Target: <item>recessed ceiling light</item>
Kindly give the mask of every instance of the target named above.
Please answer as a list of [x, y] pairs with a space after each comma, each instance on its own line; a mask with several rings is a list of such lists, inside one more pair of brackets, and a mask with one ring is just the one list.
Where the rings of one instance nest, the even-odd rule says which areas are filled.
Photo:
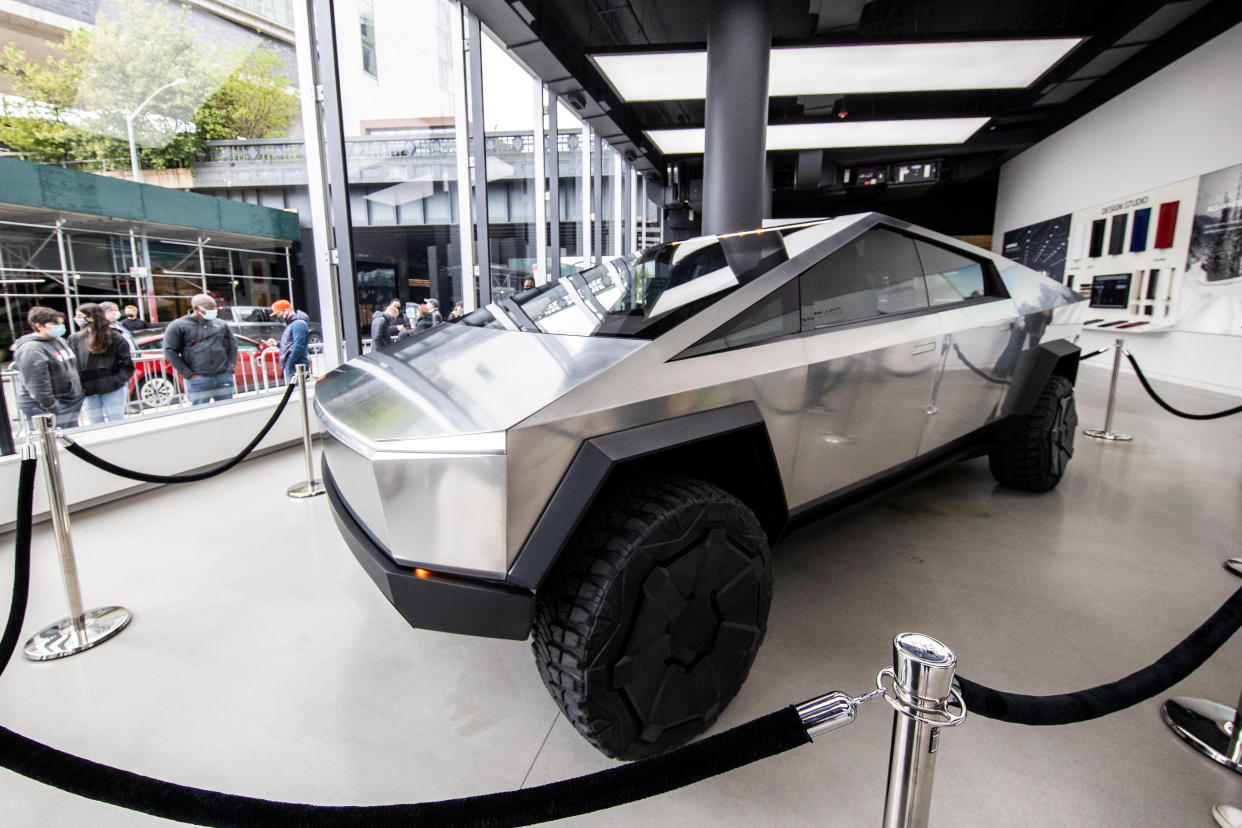
[[[867, 147], [957, 144], [965, 141], [987, 122], [987, 117], [880, 121], [858, 121], [771, 125], [767, 126], [766, 149], [770, 151], [821, 148]], [[705, 130], [701, 128], [648, 130], [646, 134], [664, 154], [703, 154], [705, 144]]]
[[[770, 52], [769, 95], [777, 96], [1012, 88], [1027, 88], [1080, 42], [1082, 38], [1048, 38], [1042, 39], [796, 47], [775, 48]], [[703, 51], [600, 53], [591, 57], [620, 96], [626, 101], [700, 99], [706, 98], [707, 53]]]

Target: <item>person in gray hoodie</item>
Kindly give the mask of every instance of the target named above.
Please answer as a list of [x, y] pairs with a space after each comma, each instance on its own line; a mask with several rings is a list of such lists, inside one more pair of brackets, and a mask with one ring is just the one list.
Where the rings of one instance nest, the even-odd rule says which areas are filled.
[[83, 398], [75, 351], [63, 340], [67, 330], [64, 313], [48, 307], [34, 306], [28, 311], [27, 320], [34, 332], [21, 337], [14, 345], [15, 364], [22, 380], [17, 399], [19, 409], [27, 428], [31, 428], [33, 416], [52, 413], [56, 417], [55, 425], [60, 428], [70, 428], [77, 425]]
[[234, 370], [237, 359], [237, 345], [232, 332], [224, 322], [216, 319], [217, 309], [215, 300], [207, 294], [197, 294], [191, 300], [191, 313], [173, 320], [163, 334], [164, 356], [184, 380], [187, 394], [191, 405], [199, 405], [210, 401], [232, 399], [234, 392]]

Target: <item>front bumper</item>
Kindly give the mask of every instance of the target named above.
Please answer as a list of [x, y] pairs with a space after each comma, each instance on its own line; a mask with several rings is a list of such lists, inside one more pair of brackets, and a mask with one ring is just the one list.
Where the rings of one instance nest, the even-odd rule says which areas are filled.
[[322, 476], [338, 528], [358, 561], [392, 604], [412, 626], [432, 630], [505, 639], [523, 640], [528, 636], [533, 619], [534, 594], [530, 591], [465, 577], [434, 572], [422, 578], [416, 575], [414, 569], [397, 564], [358, 521], [343, 499], [335, 483], [325, 458], [322, 464]]

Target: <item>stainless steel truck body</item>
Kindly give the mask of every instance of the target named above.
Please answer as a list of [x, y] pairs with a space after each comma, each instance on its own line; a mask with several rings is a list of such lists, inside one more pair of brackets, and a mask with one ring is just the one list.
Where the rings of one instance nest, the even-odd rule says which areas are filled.
[[533, 630], [536, 656], [550, 691], [585, 736], [610, 755], [636, 758], [687, 740], [710, 724], [743, 681], [765, 627], [771, 584], [768, 546], [793, 520], [874, 494], [938, 463], [986, 453], [1000, 482], [1040, 492], [1056, 486], [1072, 453], [1080, 298], [1063, 285], [994, 254], [876, 213], [665, 244], [502, 300], [467, 317], [350, 361], [319, 381], [315, 406], [325, 426], [324, 476], [338, 523], [358, 559], [412, 626], [524, 640]]

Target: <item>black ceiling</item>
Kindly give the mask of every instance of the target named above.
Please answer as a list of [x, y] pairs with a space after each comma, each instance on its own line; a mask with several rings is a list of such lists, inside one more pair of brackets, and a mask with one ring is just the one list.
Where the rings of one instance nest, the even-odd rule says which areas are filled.
[[[774, 0], [774, 45], [792, 45], [1051, 36], [1082, 36], [1086, 40], [1029, 89], [1013, 90], [784, 97], [769, 100], [769, 124], [822, 120], [835, 116], [852, 120], [987, 116], [987, 125], [963, 145], [832, 150], [816, 154], [824, 171], [820, 179], [795, 174], [798, 152], [770, 153], [774, 164], [773, 215], [801, 217], [878, 209], [954, 234], [990, 233], [998, 168], [1007, 159], [1127, 89], [1242, 20], [1242, 3], [1237, 0], [1126, 0]], [[704, 101], [623, 103], [585, 55], [594, 52], [631, 48], [705, 45], [711, 3], [704, 0], [466, 0], [467, 4], [511, 50], [557, 92], [565, 95], [604, 138], [633, 156], [640, 167], [663, 179], [669, 162], [683, 162], [681, 181], [693, 180], [702, 164], [698, 159], [664, 158], [643, 134], [644, 129], [703, 124]], [[934, 185], [842, 187], [841, 172], [845, 167], [925, 159], [942, 159], [940, 181]], [[685, 186], [669, 193], [670, 200], [693, 202], [694, 193]]]

